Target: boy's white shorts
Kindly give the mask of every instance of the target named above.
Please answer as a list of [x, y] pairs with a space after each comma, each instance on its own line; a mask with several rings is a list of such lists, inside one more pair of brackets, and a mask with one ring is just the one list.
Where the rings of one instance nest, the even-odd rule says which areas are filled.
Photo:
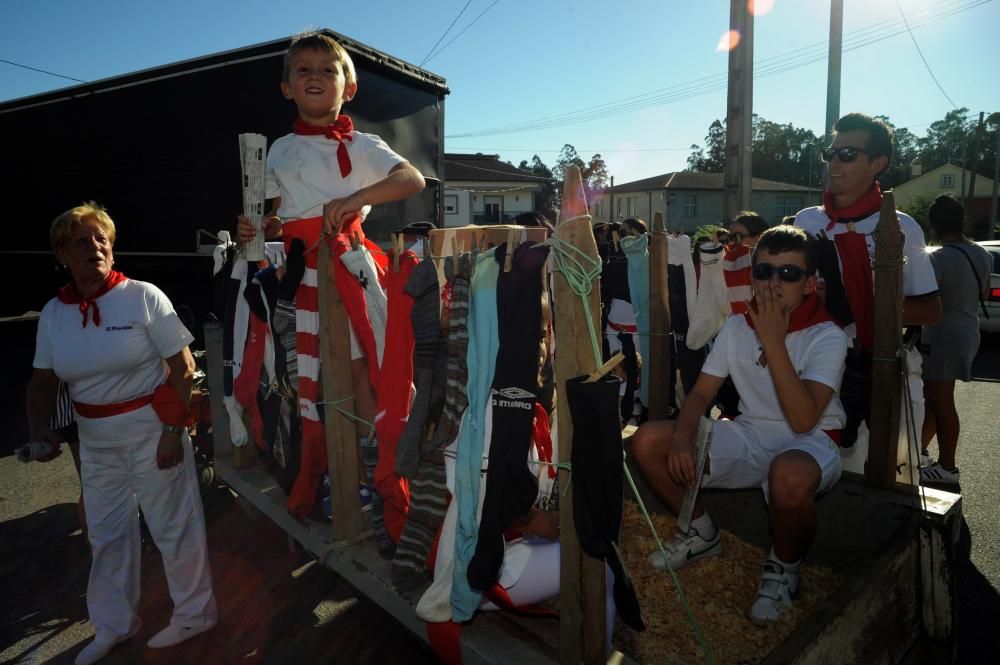
[[837, 445], [827, 434], [821, 431], [798, 435], [790, 433], [786, 425], [752, 422], [739, 418], [735, 420], [718, 420], [713, 423], [712, 438], [709, 451], [710, 473], [703, 476], [702, 487], [733, 489], [762, 487], [766, 500], [769, 496], [768, 480], [771, 464], [779, 454], [792, 450], [800, 450], [810, 455], [818, 464], [822, 474], [822, 478], [816, 494], [821, 494], [831, 489], [839, 479], [842, 470], [840, 453]]

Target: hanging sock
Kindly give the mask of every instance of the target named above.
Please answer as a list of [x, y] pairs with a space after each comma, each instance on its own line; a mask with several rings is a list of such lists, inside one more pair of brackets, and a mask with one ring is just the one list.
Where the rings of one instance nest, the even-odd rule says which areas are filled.
[[399, 257], [399, 272], [389, 271], [385, 276], [389, 308], [386, 332], [385, 381], [376, 394], [376, 414], [375, 424], [378, 449], [378, 461], [374, 476], [374, 488], [384, 502], [385, 527], [393, 542], [397, 543], [405, 525], [410, 499], [407, 481], [396, 472], [396, 458], [399, 443], [409, 413], [413, 387], [413, 372], [412, 357], [414, 345], [411, 312], [414, 300], [405, 290], [405, 286], [417, 265], [417, 259], [412, 252], [406, 251]]
[[716, 336], [731, 311], [730, 304], [727, 295], [723, 266], [724, 248], [720, 243], [704, 243], [699, 248], [700, 276], [698, 284], [697, 297], [694, 314], [689, 326], [686, 338], [686, 344], [689, 349], [697, 350], [703, 347]]
[[624, 455], [616, 407], [619, 390], [619, 379], [610, 375], [594, 383], [584, 383], [587, 376], [567, 380], [566, 387], [573, 425], [572, 471], [574, 520], [581, 547], [588, 555], [606, 561], [614, 574], [613, 593], [617, 610], [623, 621], [635, 630], [645, 630], [637, 597], [620, 555], [618, 544], [623, 504], [623, 472]]
[[498, 334], [497, 284], [499, 269], [495, 255], [497, 249], [490, 249], [478, 255], [471, 282], [469, 317], [468, 376], [467, 394], [469, 403], [462, 420], [458, 441], [454, 501], [457, 506], [457, 522], [454, 543], [454, 558], [452, 574], [451, 601], [453, 617], [459, 621], [469, 620], [479, 606], [482, 594], [470, 588], [467, 576], [468, 563], [474, 554], [479, 531], [478, 516], [487, 407], [494, 378], [499, 341]]
[[[541, 330], [542, 269], [548, 256], [548, 246], [521, 244], [514, 252], [511, 270], [500, 273], [497, 288], [499, 327], [499, 346], [492, 389], [492, 430], [486, 488], [475, 553], [468, 565], [468, 581], [473, 590], [486, 591], [496, 582], [504, 556], [504, 531], [518, 518], [528, 513], [537, 499], [538, 483], [533, 469], [529, 469], [526, 463], [531, 445], [535, 403], [538, 394], [539, 346]], [[502, 263], [510, 246], [502, 244], [497, 251], [497, 261]]]
[[424, 446], [416, 475], [410, 482], [410, 512], [393, 561], [392, 582], [397, 589], [408, 590], [419, 587], [431, 576], [428, 561], [432, 543], [442, 526], [449, 500], [443, 452], [444, 447], [453, 442], [458, 435], [459, 422], [467, 404], [466, 385], [467, 380], [466, 359], [468, 344], [467, 315], [469, 304], [469, 277], [471, 269], [471, 255], [467, 253], [445, 264], [445, 273], [450, 286], [446, 316], [448, 331], [447, 338], [446, 395], [444, 408], [431, 440]]
[[249, 435], [242, 421], [242, 411], [234, 394], [234, 384], [240, 373], [244, 349], [249, 326], [249, 305], [241, 293], [245, 289], [248, 272], [248, 262], [237, 257], [225, 269], [228, 273], [225, 289], [225, 309], [223, 323], [223, 403], [228, 416], [231, 440], [234, 446], [245, 446], [249, 440]]
[[649, 235], [645, 234], [638, 237], [625, 237], [620, 239], [620, 245], [628, 260], [628, 278], [632, 304], [635, 315], [639, 339], [639, 351], [642, 358], [639, 387], [640, 399], [643, 405], [649, 407], [649, 329], [649, 257], [648, 253]]
[[741, 244], [726, 252], [723, 263], [723, 274], [727, 291], [727, 297], [733, 314], [743, 314], [746, 310], [745, 303], [753, 297], [752, 284], [751, 261], [751, 253], [748, 247]]
[[432, 402], [443, 398], [443, 384], [435, 386], [434, 377], [436, 361], [442, 342], [440, 323], [440, 305], [437, 269], [433, 261], [425, 260], [414, 268], [405, 287], [405, 291], [413, 300], [411, 315], [414, 347], [412, 363], [416, 392], [405, 427], [400, 438], [396, 454], [396, 471], [401, 477], [412, 478], [416, 475], [420, 461], [421, 447]]

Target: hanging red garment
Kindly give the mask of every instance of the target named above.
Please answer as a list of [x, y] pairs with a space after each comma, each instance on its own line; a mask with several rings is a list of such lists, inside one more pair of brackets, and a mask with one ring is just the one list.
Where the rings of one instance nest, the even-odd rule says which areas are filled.
[[[296, 335], [302, 444], [299, 473], [288, 500], [288, 511], [299, 519], [307, 516], [313, 508], [322, 476], [328, 470], [325, 432], [316, 407], [319, 396], [320, 374], [319, 333], [317, 273], [318, 246], [322, 228], [322, 216], [283, 223], [282, 231], [286, 252], [290, 251], [291, 240], [300, 238], [306, 246], [305, 260], [306, 273], [295, 295], [296, 317]], [[353, 325], [358, 317], [358, 300], [360, 296], [360, 312], [368, 323], [363, 294], [359, 283], [348, 275], [340, 260], [333, 260], [335, 272], [340, 265], [346, 278], [340, 279], [341, 272], [337, 272], [336, 286]], [[332, 250], [340, 246], [340, 254], [350, 247], [350, 240], [356, 232], [364, 245], [372, 250], [376, 264], [384, 267], [386, 263], [379, 247], [365, 238], [359, 216], [342, 226], [342, 232], [332, 239]], [[376, 359], [374, 341], [369, 322], [368, 327], [369, 346], [365, 346], [364, 330], [355, 330], [359, 344]], [[375, 379], [373, 389], [377, 384], [377, 362], [370, 362], [369, 373], [375, 365]]]
[[268, 323], [255, 316], [251, 316], [248, 335], [242, 360], [242, 368], [238, 377], [234, 380], [233, 393], [237, 401], [251, 416], [251, 434], [255, 443], [260, 450], [266, 450], [264, 435], [263, 420], [257, 399], [264, 359], [266, 339], [270, 334]]
[[419, 261], [413, 251], [405, 251], [399, 258], [399, 272], [387, 271], [383, 283], [386, 291], [388, 311], [386, 327], [382, 374], [376, 400], [376, 435], [378, 459], [374, 477], [375, 488], [384, 501], [384, 521], [387, 532], [392, 540], [398, 543], [406, 522], [410, 499], [408, 481], [396, 473], [396, 450], [410, 411], [413, 383], [413, 363], [414, 341], [411, 317], [414, 300], [405, 290], [406, 283]]
[[740, 244], [725, 252], [723, 267], [723, 273], [732, 314], [743, 314], [746, 310], [745, 302], [752, 297], [751, 251], [747, 246]]

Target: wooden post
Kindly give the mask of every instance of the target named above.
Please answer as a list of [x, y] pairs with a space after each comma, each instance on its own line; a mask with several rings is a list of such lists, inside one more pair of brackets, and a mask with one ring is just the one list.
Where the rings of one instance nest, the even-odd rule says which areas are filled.
[[752, 133], [753, 47], [753, 16], [745, 0], [731, 0], [730, 32], [736, 34], [738, 40], [734, 46], [730, 42], [727, 114], [726, 161], [724, 177], [724, 218], [727, 222], [733, 218], [738, 210], [750, 208], [751, 177]]
[[875, 230], [874, 289], [875, 307], [873, 368], [869, 424], [870, 438], [868, 457], [865, 473], [868, 484], [884, 488], [893, 487], [895, 483], [901, 402], [901, 359], [898, 354], [902, 344], [902, 281], [904, 237], [896, 214], [892, 190], [884, 192], [879, 221]]
[[672, 341], [669, 305], [668, 262], [668, 240], [662, 213], [656, 212], [650, 233], [649, 252], [649, 357], [642, 360], [649, 363], [649, 418], [653, 420], [666, 418], [671, 414], [673, 398], [674, 374], [671, 361]]
[[[560, 470], [559, 483], [564, 492], [560, 500], [560, 542], [561, 546], [560, 591], [560, 665], [572, 665], [605, 663], [607, 653], [605, 618], [606, 580], [604, 562], [589, 557], [582, 550], [576, 533], [573, 515], [573, 488], [570, 475]], [[585, 304], [572, 290], [563, 274], [553, 273], [555, 352], [554, 365], [557, 395], [556, 411], [560, 463], [571, 462], [573, 430], [566, 392], [566, 379], [594, 372], [600, 363], [594, 358], [587, 321], [588, 316], [596, 333], [600, 334], [600, 289], [596, 279]], [[578, 167], [570, 166], [566, 170], [559, 225], [555, 234], [561, 241], [572, 244], [593, 260], [600, 261], [590, 221], [580, 173]]]
[[346, 310], [336, 286], [331, 264], [331, 253], [327, 238], [323, 237], [319, 243], [317, 272], [319, 311], [320, 356], [323, 400], [329, 402], [337, 401], [336, 408], [328, 403], [325, 407], [325, 430], [332, 513], [333, 537], [334, 542], [350, 541], [360, 536], [363, 529], [361, 506], [358, 495], [359, 463], [354, 422], [338, 410], [353, 414], [354, 406], [352, 379], [349, 322]]

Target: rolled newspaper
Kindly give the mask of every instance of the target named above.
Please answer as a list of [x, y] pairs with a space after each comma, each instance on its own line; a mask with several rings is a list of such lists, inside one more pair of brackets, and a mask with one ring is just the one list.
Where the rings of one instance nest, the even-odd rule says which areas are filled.
[[265, 239], [262, 227], [265, 201], [264, 166], [266, 151], [266, 137], [260, 134], [245, 133], [239, 135], [239, 142], [241, 158], [244, 214], [250, 219], [256, 230], [256, 237], [241, 247], [247, 261], [259, 261], [265, 259]]

